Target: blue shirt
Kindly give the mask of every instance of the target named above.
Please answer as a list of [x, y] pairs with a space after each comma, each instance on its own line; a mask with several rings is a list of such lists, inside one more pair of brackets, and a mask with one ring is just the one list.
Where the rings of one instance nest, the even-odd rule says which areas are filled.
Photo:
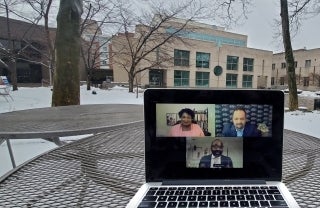
[[243, 133], [244, 129], [237, 129], [236, 127], [237, 137], [242, 137], [243, 135]]

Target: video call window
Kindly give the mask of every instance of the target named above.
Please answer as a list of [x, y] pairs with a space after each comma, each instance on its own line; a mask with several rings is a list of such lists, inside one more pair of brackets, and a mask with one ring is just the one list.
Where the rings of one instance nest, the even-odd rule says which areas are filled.
[[214, 137], [198, 138], [200, 137], [192, 138], [186, 138], [186, 167], [189, 168], [243, 168], [243, 139], [234, 138]]
[[164, 104], [156, 104], [156, 136], [159, 137], [237, 137], [241, 138], [244, 137], [272, 137], [272, 105], [262, 105], [252, 104], [248, 105], [226, 104]]

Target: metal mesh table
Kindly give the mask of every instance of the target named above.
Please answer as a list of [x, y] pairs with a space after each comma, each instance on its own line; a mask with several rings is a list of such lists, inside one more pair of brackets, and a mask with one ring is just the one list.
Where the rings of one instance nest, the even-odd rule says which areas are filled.
[[[0, 207], [124, 207], [144, 181], [144, 128], [142, 122], [136, 122], [126, 126], [115, 126], [103, 133], [76, 141], [50, 151], [17, 168], [0, 180]], [[320, 163], [317, 159], [320, 155], [320, 140], [303, 134], [284, 130], [284, 146], [283, 169], [284, 181], [301, 207], [320, 207]]]

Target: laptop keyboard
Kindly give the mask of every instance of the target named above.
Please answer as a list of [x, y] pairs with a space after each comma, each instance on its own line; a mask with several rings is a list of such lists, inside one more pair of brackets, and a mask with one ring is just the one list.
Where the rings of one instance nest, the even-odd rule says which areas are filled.
[[276, 186], [269, 186], [265, 185], [263, 186], [231, 186], [223, 187], [213, 186], [205, 187], [199, 186], [195, 187], [185, 186], [174, 187], [172, 186], [150, 187], [146, 195], [143, 199], [138, 208], [160, 207], [163, 208], [182, 208], [184, 207], [189, 208], [234, 207], [264, 207], [283, 208], [287, 208], [288, 206], [282, 197], [280, 192]]

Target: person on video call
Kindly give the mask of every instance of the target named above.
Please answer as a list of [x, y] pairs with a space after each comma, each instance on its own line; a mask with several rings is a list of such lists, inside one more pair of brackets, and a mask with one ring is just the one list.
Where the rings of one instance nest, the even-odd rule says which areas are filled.
[[199, 166], [199, 168], [233, 168], [233, 164], [231, 158], [227, 156], [222, 155], [223, 151], [223, 142], [219, 139], [215, 139], [214, 141], [213, 139], [211, 146], [211, 150], [212, 154], [203, 156], [200, 161]]
[[183, 108], [178, 114], [180, 119], [180, 123], [177, 124], [170, 128], [169, 136], [176, 137], [201, 137], [205, 136], [203, 131], [199, 125], [195, 123], [194, 118], [195, 120], [195, 115], [193, 111], [192, 110], [188, 108]]
[[252, 124], [246, 122], [246, 112], [244, 108], [242, 107], [236, 107], [233, 112], [232, 119], [233, 123], [229, 123], [224, 125], [222, 132], [223, 136], [228, 137], [256, 137], [261, 136], [261, 135], [256, 126]]

